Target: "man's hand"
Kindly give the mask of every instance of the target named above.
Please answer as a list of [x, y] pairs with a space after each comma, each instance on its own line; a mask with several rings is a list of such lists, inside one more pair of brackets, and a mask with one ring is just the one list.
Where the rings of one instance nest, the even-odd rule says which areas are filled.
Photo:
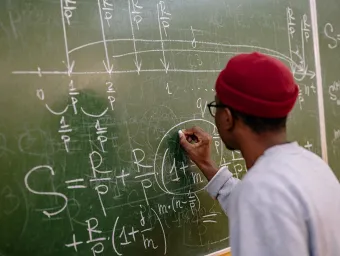
[[185, 130], [179, 132], [180, 139], [180, 143], [183, 148], [187, 153], [189, 157], [201, 170], [208, 180], [211, 180], [216, 173], [217, 173], [218, 169], [214, 163], [211, 158], [211, 145], [212, 137], [202, 129], [198, 127], [193, 127], [193, 128]]

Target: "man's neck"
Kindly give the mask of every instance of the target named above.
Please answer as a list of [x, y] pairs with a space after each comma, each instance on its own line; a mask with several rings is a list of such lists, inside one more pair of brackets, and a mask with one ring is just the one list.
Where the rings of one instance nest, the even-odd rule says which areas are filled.
[[252, 136], [242, 143], [241, 148], [240, 150], [246, 163], [247, 169], [249, 169], [255, 164], [259, 157], [263, 155], [266, 150], [272, 147], [283, 144], [287, 143], [286, 131], [282, 131], [284, 132], [276, 133], [265, 133], [257, 135], [258, 134], [253, 134]]

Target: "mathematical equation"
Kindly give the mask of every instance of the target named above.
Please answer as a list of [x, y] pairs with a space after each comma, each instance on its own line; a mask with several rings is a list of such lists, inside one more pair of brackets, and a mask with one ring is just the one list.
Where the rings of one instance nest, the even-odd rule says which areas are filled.
[[[311, 40], [311, 24], [310, 26], [308, 15], [304, 14], [299, 22], [297, 21], [293, 11], [289, 6], [286, 10], [287, 19], [287, 23], [288, 37], [290, 57], [294, 61], [291, 65], [291, 69], [294, 75], [295, 80], [298, 81], [299, 91], [298, 102], [300, 110], [303, 110], [303, 106], [305, 103], [306, 99], [313, 95], [315, 96], [317, 91], [314, 82], [309, 80], [313, 80], [315, 77], [315, 72], [309, 69], [305, 52], [306, 46]], [[309, 78], [306, 82], [305, 78]]]
[[333, 49], [337, 48], [340, 43], [340, 31], [338, 32], [336, 32], [332, 24], [331, 23], [327, 23], [324, 27], [324, 35], [326, 36], [328, 43], [328, 47], [329, 49]]
[[[165, 229], [161, 219], [164, 216], [176, 216], [179, 227], [188, 221], [192, 223], [192, 219], [201, 211], [201, 203], [197, 193], [203, 190], [206, 182], [201, 173], [193, 170], [196, 166], [190, 161], [183, 159], [177, 159], [169, 145], [165, 142], [169, 140], [171, 134], [183, 125], [190, 123], [194, 124], [198, 122], [209, 124], [214, 134], [214, 154], [220, 157], [220, 165], [233, 165], [237, 177], [242, 172], [246, 171], [242, 157], [236, 158], [233, 151], [231, 160], [223, 152], [223, 144], [217, 133], [215, 125], [204, 119], [194, 119], [179, 123], [166, 132], [160, 142], [155, 155], [154, 163], [150, 164], [146, 159], [145, 151], [141, 148], [132, 148], [131, 153], [131, 158], [134, 168], [128, 170], [122, 169], [108, 170], [104, 168], [111, 147], [108, 143], [109, 129], [102, 120], [105, 115], [115, 111], [115, 91], [111, 82], [106, 82], [107, 103], [108, 107], [96, 113], [91, 113], [78, 100], [80, 93], [74, 81], [70, 79], [69, 86], [69, 99], [63, 111], [56, 111], [46, 103], [45, 91], [41, 88], [36, 91], [37, 100], [42, 101], [45, 108], [52, 115], [60, 117], [58, 132], [65, 153], [71, 155], [73, 151], [70, 145], [75, 143], [72, 134], [76, 134], [71, 124], [67, 122], [66, 113], [74, 116], [83, 115], [93, 120], [89, 129], [94, 131], [96, 135], [95, 141], [89, 141], [92, 150], [88, 152], [89, 172], [80, 177], [76, 177], [64, 181], [64, 186], [59, 186], [59, 190], [65, 189], [69, 191], [92, 190], [96, 196], [97, 202], [101, 209], [102, 218], [110, 217], [110, 206], [105, 204], [110, 197], [120, 197], [123, 190], [128, 189], [127, 180], [139, 183], [142, 196], [140, 202], [141, 226], [124, 226], [124, 218], [117, 216], [113, 226], [112, 235], [108, 237], [99, 236], [103, 233], [98, 227], [98, 218], [93, 217], [85, 221], [89, 237], [87, 241], [78, 240], [76, 233], [72, 233], [72, 242], [65, 244], [66, 248], [72, 248], [77, 252], [84, 244], [89, 244], [93, 255], [100, 255], [107, 247], [106, 243], [110, 240], [114, 251], [117, 255], [122, 255], [125, 247], [132, 246], [137, 243], [141, 243], [146, 250], [162, 250], [166, 254], [167, 246]], [[58, 176], [58, 172], [51, 165], [40, 165], [33, 168], [26, 173], [24, 180], [27, 190], [33, 194], [48, 197], [55, 197], [59, 199], [57, 206], [41, 210], [42, 214], [52, 220], [61, 215], [65, 214], [74, 203], [79, 204], [80, 198], [56, 191], [42, 191], [34, 188], [34, 181], [42, 175]], [[145, 226], [145, 220], [143, 216], [145, 210], [149, 211], [149, 219], [156, 218], [157, 222], [163, 233], [164, 241], [162, 245], [156, 244], [155, 239], [149, 236], [153, 234], [154, 225]], [[169, 204], [155, 204], [150, 202], [155, 189], [153, 179], [164, 194], [172, 196]], [[200, 222], [212, 225], [218, 223], [212, 217], [222, 213], [213, 212]], [[179, 184], [188, 184], [183, 186]], [[174, 186], [175, 190], [171, 190]]]
[[[156, 211], [152, 209], [151, 210], [156, 218], [156, 222], [159, 226], [162, 232], [163, 238], [163, 244], [161, 245], [155, 243], [153, 239], [149, 237], [150, 232], [156, 227], [152, 224], [151, 219], [147, 219], [142, 209], [140, 212], [140, 223], [138, 227], [134, 226], [128, 227], [120, 223], [120, 216], [116, 217], [112, 228], [112, 232], [110, 236], [106, 237], [103, 232], [99, 227], [99, 223], [98, 219], [94, 217], [89, 219], [85, 221], [87, 227], [86, 230], [88, 233], [88, 240], [85, 242], [91, 246], [90, 250], [91, 250], [93, 255], [99, 255], [104, 252], [105, 247], [104, 245], [105, 241], [111, 241], [112, 250], [117, 255], [123, 255], [121, 251], [119, 251], [118, 244], [120, 248], [121, 247], [132, 245], [135, 243], [142, 243], [145, 249], [149, 249], [156, 250], [162, 246], [162, 251], [166, 256], [167, 250], [166, 237], [164, 229], [161, 221]], [[85, 243], [82, 241], [78, 241], [75, 234], [73, 234], [71, 243], [64, 245], [69, 248], [73, 248], [75, 252], [78, 252], [78, 247]]]
[[[335, 31], [333, 24], [330, 23], [326, 23], [324, 27], [324, 34], [326, 38], [328, 48], [332, 50], [336, 49], [340, 43], [340, 31], [338, 32]], [[328, 89], [329, 99], [338, 106], [340, 106], [340, 94], [339, 96], [340, 88], [340, 80], [336, 81], [333, 81], [333, 83], [329, 85], [328, 84]]]
[[[88, 163], [75, 173], [66, 165], [63, 170], [56, 164], [46, 162], [31, 168], [25, 172], [24, 182], [26, 190], [34, 196], [51, 199], [49, 208], [35, 209], [41, 216], [43, 221], [56, 221], [60, 218], [69, 218], [71, 229], [63, 246], [71, 253], [79, 253], [85, 250], [91, 252], [94, 256], [109, 252], [122, 256], [128, 248], [137, 247], [158, 255], [167, 254], [169, 250], [168, 237], [174, 224], [179, 228], [188, 229], [186, 225], [199, 226], [201, 232], [191, 232], [188, 236], [198, 235], [200, 240], [196, 246], [204, 246], [229, 239], [222, 235], [208, 241], [202, 241], [202, 236], [219, 225], [218, 218], [223, 214], [214, 207], [206, 207], [207, 202], [202, 200], [202, 194], [207, 182], [195, 164], [186, 158], [179, 146], [177, 132], [184, 127], [199, 125], [206, 127], [213, 137], [212, 152], [216, 162], [221, 167], [226, 165], [236, 178], [241, 178], [248, 171], [240, 152], [226, 150], [214, 124], [208, 118], [207, 103], [212, 100], [214, 89], [207, 87], [207, 81], [196, 79], [193, 88], [180, 88], [171, 80], [170, 73], [181, 74], [218, 73], [222, 67], [208, 69], [204, 69], [208, 57], [231, 56], [241, 52], [259, 51], [280, 59], [289, 65], [299, 86], [299, 111], [304, 110], [305, 103], [316, 96], [315, 72], [310, 66], [306, 48], [312, 44], [310, 18], [306, 13], [299, 18], [290, 7], [283, 10], [283, 14], [286, 18], [288, 35], [287, 40], [289, 56], [272, 49], [253, 45], [210, 42], [202, 40], [207, 32], [198, 28], [198, 24], [191, 24], [183, 30], [187, 40], [172, 39], [171, 33], [178, 21], [172, 7], [173, 1], [156, 1], [151, 6], [140, 0], [127, 0], [124, 7], [129, 38], [108, 38], [108, 31], [118, 25], [114, 23], [115, 12], [121, 12], [118, 2], [105, 0], [94, 0], [95, 11], [99, 18], [100, 40], [71, 48], [68, 36], [73, 25], [77, 24], [77, 12], [81, 8], [80, 1], [72, 0], [60, 0], [61, 20], [65, 53], [63, 70], [46, 70], [40, 67], [29, 71], [13, 71], [13, 75], [36, 75], [37, 79], [51, 75], [63, 77], [63, 86], [67, 88], [67, 98], [59, 109], [51, 104], [48, 98], [53, 96], [42, 86], [35, 91], [36, 99], [51, 116], [58, 120], [58, 125], [54, 129], [63, 154], [70, 158], [76, 153], [81, 154]], [[130, 157], [125, 157], [120, 167], [112, 162], [112, 149], [118, 152], [117, 142], [110, 144], [110, 140], [117, 140], [117, 135], [105, 120], [115, 113], [119, 107], [119, 88], [115, 78], [117, 74], [138, 76], [143, 73], [152, 74], [156, 73], [165, 75], [160, 84], [164, 93], [172, 104], [177, 105], [176, 97], [184, 92], [194, 92], [195, 97], [190, 107], [195, 111], [194, 115], [186, 118], [174, 116], [175, 124], [162, 129], [155, 145], [143, 145], [130, 139], [128, 120], [109, 119], [115, 125], [126, 125], [128, 150], [123, 152]], [[79, 80], [74, 78], [78, 76], [102, 75], [98, 85], [106, 102], [93, 110], [87, 103], [81, 100], [83, 94]], [[76, 69], [80, 65], [74, 58], [77, 51], [94, 46], [102, 46], [103, 54], [100, 58], [100, 70], [85, 71]], [[39, 156], [39, 152], [33, 152], [30, 148], [31, 142], [40, 135], [45, 141], [46, 135], [43, 131], [32, 130], [18, 136], [20, 152], [33, 156]], [[10, 203], [4, 210], [4, 214], [10, 214], [20, 206], [19, 196], [14, 193], [11, 187], [7, 187], [2, 190], [0, 195]], [[76, 117], [87, 120], [86, 127], [95, 136], [84, 142], [77, 139], [79, 123], [72, 123]], [[49, 182], [54, 178], [62, 181], [57, 188], [45, 189], [37, 187], [37, 181]], [[140, 38], [141, 31], [151, 24], [155, 29], [154, 38]], [[130, 49], [124, 48], [122, 52], [112, 53], [112, 43], [131, 44]], [[119, 65], [113, 65], [126, 56], [132, 68], [118, 69]], [[95, 199], [85, 210], [81, 203], [85, 198], [84, 193]], [[155, 65], [151, 67], [144, 54], [157, 54]], [[0, 150], [0, 154], [10, 154], [6, 145], [6, 138], [2, 138], [0, 133], [0, 141], [4, 146]], [[175, 54], [186, 54], [184, 62], [175, 63], [174, 58]], [[82, 207], [91, 217], [76, 219]], [[314, 150], [312, 143], [305, 138], [305, 149]], [[87, 144], [78, 153], [77, 146], [81, 143]], [[139, 119], [135, 117], [130, 123], [138, 123]], [[162, 118], [167, 121], [168, 116], [162, 112]], [[70, 214], [70, 209], [76, 209], [76, 214]], [[150, 48], [140, 50], [141, 44]], [[158, 129], [149, 124], [149, 129]], [[182, 45], [179, 49], [171, 45]], [[334, 94], [335, 87], [329, 92]], [[149, 13], [154, 13], [152, 20]], [[117, 211], [123, 209], [128, 212]]]

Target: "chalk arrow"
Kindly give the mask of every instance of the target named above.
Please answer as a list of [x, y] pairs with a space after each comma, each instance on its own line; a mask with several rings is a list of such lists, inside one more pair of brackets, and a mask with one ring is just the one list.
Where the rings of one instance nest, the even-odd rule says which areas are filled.
[[113, 63], [111, 66], [109, 62], [106, 63], [103, 59], [103, 62], [105, 69], [107, 72], [107, 73], [111, 75], [113, 71]]
[[307, 74], [307, 76], [310, 76], [310, 79], [313, 79], [316, 75], [314, 71], [309, 71]]
[[164, 68], [166, 73], [168, 73], [169, 67], [169, 62], [167, 62], [165, 58], [161, 59], [160, 60]]
[[38, 76], [41, 77], [42, 77], [41, 69], [42, 68], [38, 67]]
[[311, 77], [309, 78], [311, 79], [315, 78], [316, 75], [314, 71], [310, 70], [308, 72], [308, 65], [307, 67], [299, 69], [298, 68], [298, 72], [295, 72], [296, 70], [297, 69], [293, 70], [294, 75], [301, 75], [302, 77], [302, 79], [307, 76], [307, 77]]
[[303, 72], [297, 72], [294, 74], [301, 75], [304, 77], [310, 77], [310, 79], [313, 79], [316, 75], [314, 71], [307, 71], [307, 70]]
[[75, 65], [75, 61], [73, 61], [69, 64], [66, 64], [63, 60], [63, 62], [65, 65], [67, 69], [67, 72], [68, 76], [72, 76], [71, 75], [73, 71], [73, 69]]
[[135, 67], [136, 65], [138, 76], [140, 73], [141, 68], [142, 64], [142, 61], [139, 62], [137, 57], [134, 61]]

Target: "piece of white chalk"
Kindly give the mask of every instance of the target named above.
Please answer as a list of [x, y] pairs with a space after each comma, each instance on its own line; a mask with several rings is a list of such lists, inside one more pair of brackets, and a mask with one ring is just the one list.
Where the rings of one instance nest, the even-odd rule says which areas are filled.
[[179, 136], [183, 135], [183, 131], [181, 130], [178, 131]]

